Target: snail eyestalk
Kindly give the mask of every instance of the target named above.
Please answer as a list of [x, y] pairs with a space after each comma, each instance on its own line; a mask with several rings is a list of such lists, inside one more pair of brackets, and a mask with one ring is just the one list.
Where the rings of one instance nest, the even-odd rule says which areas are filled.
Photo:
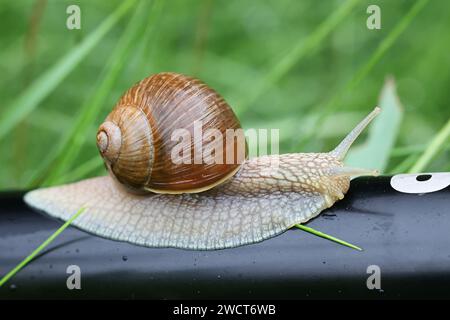
[[331, 169], [331, 175], [336, 177], [343, 176], [359, 176], [364, 175], [377, 176], [379, 175], [379, 171], [375, 169], [355, 168], [351, 167], [347, 167], [343, 166], [345, 167], [336, 167]]
[[329, 153], [339, 160], [343, 160], [345, 157], [349, 149], [353, 143], [367, 126], [382, 110], [377, 105], [372, 112], [368, 115], [348, 134], [334, 150]]

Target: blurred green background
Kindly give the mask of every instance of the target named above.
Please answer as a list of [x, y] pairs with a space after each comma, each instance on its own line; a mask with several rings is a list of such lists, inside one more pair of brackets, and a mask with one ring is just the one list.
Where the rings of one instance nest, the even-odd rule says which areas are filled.
[[[280, 152], [327, 151], [333, 148], [353, 126], [377, 104], [386, 78], [391, 75], [395, 80], [401, 108], [392, 91], [394, 108], [402, 115], [402, 120], [383, 131], [394, 143], [384, 150], [387, 162], [382, 171], [389, 173], [416, 171], [450, 171], [450, 89], [450, 1], [374, 1], [225, 0], [221, 1], [151, 0], [66, 1], [48, 0], [2, 1], [0, 7], [0, 189], [14, 189], [61, 183], [105, 173], [95, 145], [95, 130], [124, 91], [136, 82], [151, 74], [162, 71], [173, 71], [198, 77], [222, 94], [239, 116], [244, 128], [280, 128]], [[75, 3], [81, 8], [81, 30], [66, 29], [66, 7]], [[375, 3], [381, 7], [381, 30], [369, 30], [366, 26], [367, 6]], [[370, 155], [371, 150], [364, 155], [369, 161]], [[379, 142], [386, 138], [379, 134]]]

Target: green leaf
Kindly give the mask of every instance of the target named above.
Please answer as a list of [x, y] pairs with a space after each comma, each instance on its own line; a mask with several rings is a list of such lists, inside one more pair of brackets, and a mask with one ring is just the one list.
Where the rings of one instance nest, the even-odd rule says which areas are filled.
[[83, 41], [32, 83], [23, 93], [8, 106], [0, 119], [0, 140], [14, 128], [14, 127], [37, 107], [41, 101], [49, 95], [80, 62], [88, 54], [131, 7], [135, 0], [129, 0], [122, 3], [107, 19], [102, 22], [100, 26]]
[[368, 138], [362, 145], [358, 145], [350, 149], [345, 161], [347, 166], [356, 167], [374, 168], [383, 172], [386, 168], [399, 131], [403, 115], [403, 108], [397, 96], [396, 91], [395, 83], [393, 79], [388, 79], [385, 83], [380, 96], [379, 105], [383, 111], [380, 114], [373, 122], [368, 131]]

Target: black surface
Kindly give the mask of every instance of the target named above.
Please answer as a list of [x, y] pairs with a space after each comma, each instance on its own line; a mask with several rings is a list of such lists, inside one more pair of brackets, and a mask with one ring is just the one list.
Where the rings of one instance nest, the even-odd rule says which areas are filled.
[[[177, 249], [152, 249], [100, 238], [70, 227], [63, 233], [31, 263], [0, 289], [0, 299], [31, 298], [195, 298], [402, 298], [450, 298], [450, 188], [422, 195], [400, 193], [390, 187], [388, 177], [360, 178], [353, 181], [346, 198], [307, 225], [363, 247], [363, 253], [353, 250], [296, 229], [257, 244], [216, 251], [193, 251]], [[4, 275], [47, 238], [62, 223], [27, 209], [19, 193], [2, 193], [0, 197], [0, 275]], [[366, 281], [369, 276], [366, 272], [368, 265], [378, 265], [381, 269], [381, 291], [367, 289]], [[66, 268], [74, 264], [81, 268], [81, 290], [68, 290]]]

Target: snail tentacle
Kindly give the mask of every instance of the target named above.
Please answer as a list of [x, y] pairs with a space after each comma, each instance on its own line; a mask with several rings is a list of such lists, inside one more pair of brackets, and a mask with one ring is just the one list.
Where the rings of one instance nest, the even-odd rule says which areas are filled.
[[381, 108], [375, 107], [373, 111], [368, 115], [339, 143], [339, 145], [329, 153], [337, 158], [336, 159], [340, 160], [344, 159], [349, 149], [353, 143], [373, 119], [381, 112]]

